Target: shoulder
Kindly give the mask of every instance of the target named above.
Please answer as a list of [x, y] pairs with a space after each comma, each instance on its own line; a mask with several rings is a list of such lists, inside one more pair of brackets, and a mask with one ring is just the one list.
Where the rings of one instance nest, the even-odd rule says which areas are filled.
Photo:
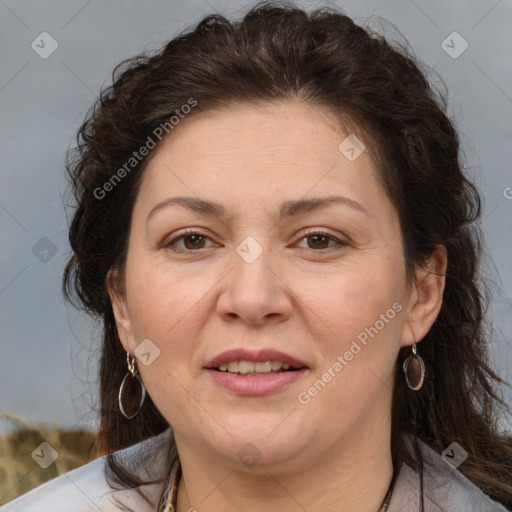
[[[151, 510], [146, 502], [141, 499], [134, 489], [113, 490], [108, 484], [105, 477], [106, 455], [58, 477], [30, 491], [0, 508], [1, 512], [87, 512], [98, 509], [106, 512], [122, 510], [120, 503], [134, 508], [139, 512], [145, 512]], [[115, 453], [117, 460], [129, 460], [134, 454], [141, 453], [151, 460], [150, 464], [153, 474], [164, 477], [167, 467], [166, 450], [172, 434], [169, 428], [166, 431], [154, 437]], [[152, 501], [157, 501], [162, 490], [162, 484], [144, 486], [144, 492]], [[147, 475], [143, 468], [136, 472], [143, 477]]]
[[[502, 505], [492, 500], [460, 472], [445, 461], [440, 455], [420, 440], [419, 442], [424, 462], [424, 500], [425, 512], [508, 512]], [[419, 474], [408, 466], [404, 464], [397, 479], [389, 507], [387, 512], [416, 512], [420, 510], [420, 487]]]

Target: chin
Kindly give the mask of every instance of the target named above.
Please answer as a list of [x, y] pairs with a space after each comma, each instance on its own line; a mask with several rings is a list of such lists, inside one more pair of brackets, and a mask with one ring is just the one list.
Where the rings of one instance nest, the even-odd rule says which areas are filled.
[[270, 465], [275, 466], [287, 462], [295, 457], [303, 455], [312, 444], [313, 431], [311, 436], [306, 435], [308, 431], [306, 423], [299, 421], [292, 412], [287, 418], [287, 413], [280, 412], [279, 414], [268, 414], [263, 419], [261, 415], [252, 416], [245, 414], [241, 417], [234, 418], [230, 421], [222, 422], [227, 431], [222, 431], [214, 449], [227, 456], [238, 466], [245, 466], [252, 470], [264, 469]]

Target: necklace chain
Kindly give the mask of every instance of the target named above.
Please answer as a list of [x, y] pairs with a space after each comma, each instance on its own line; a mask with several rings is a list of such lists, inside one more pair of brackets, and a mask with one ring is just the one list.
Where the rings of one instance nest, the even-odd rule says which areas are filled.
[[391, 499], [393, 487], [391, 483], [386, 496], [382, 505], [378, 512], [386, 512], [387, 510]]

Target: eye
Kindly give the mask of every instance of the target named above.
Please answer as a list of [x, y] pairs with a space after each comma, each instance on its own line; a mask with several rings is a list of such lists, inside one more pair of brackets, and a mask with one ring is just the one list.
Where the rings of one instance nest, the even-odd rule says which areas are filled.
[[[192, 229], [188, 229], [183, 233], [164, 243], [162, 247], [178, 252], [198, 252], [198, 250], [205, 248], [205, 242], [210, 239], [206, 234]], [[332, 242], [340, 247], [350, 245], [327, 232], [318, 230], [313, 230], [304, 234], [300, 241], [309, 239], [312, 242], [305, 248], [314, 249], [318, 252], [333, 248]], [[177, 245], [183, 242], [183, 245]]]
[[314, 249], [318, 249], [319, 251], [333, 248], [328, 246], [330, 242], [334, 242], [339, 246], [346, 246], [349, 244], [342, 241], [330, 234], [326, 232], [317, 230], [312, 230], [306, 233], [305, 233], [301, 240], [306, 240], [310, 239], [312, 243], [311, 246], [308, 242], [308, 248]]
[[[188, 229], [188, 230], [174, 238], [169, 241], [164, 242], [163, 247], [179, 252], [182, 251], [188, 251], [197, 252], [198, 249], [203, 249], [205, 241], [210, 238], [206, 234], [192, 229]], [[176, 245], [182, 241], [184, 245], [182, 246]]]

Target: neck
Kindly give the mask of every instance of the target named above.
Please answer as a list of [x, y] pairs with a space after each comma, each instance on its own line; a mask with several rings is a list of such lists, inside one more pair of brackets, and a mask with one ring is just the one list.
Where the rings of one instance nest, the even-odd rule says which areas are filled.
[[180, 460], [182, 464], [182, 476], [178, 489], [177, 512], [187, 512], [195, 510], [202, 512], [233, 512], [243, 510], [247, 512], [259, 512], [263, 509], [270, 512], [296, 512], [301, 509], [310, 512], [347, 512], [356, 510], [360, 512], [378, 512], [389, 488], [393, 473], [390, 445], [390, 427], [383, 430], [363, 433], [359, 431], [352, 439], [347, 439], [323, 453], [310, 452], [308, 456], [299, 456], [296, 461], [287, 461], [282, 467], [266, 468], [257, 472], [237, 470], [219, 460], [206, 463], [203, 455], [187, 449], [185, 457], [180, 450]]

